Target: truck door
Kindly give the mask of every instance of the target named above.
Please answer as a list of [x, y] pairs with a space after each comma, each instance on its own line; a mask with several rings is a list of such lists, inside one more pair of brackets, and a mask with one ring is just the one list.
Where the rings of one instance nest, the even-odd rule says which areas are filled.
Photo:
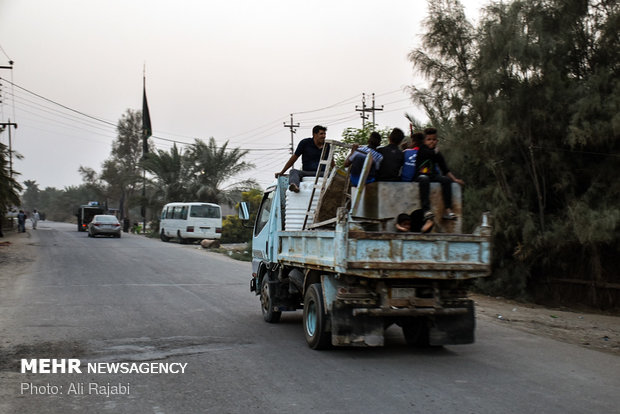
[[273, 189], [265, 193], [256, 217], [253, 236], [252, 250], [253, 264], [253, 271], [256, 272], [260, 262], [269, 262], [273, 261], [270, 247], [275, 237], [272, 230], [272, 217], [276, 215], [274, 209], [276, 205], [274, 201], [276, 191]]

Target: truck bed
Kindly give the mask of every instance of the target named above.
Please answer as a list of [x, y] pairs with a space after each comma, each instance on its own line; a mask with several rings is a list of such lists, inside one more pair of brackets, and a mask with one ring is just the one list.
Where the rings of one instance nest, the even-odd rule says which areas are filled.
[[489, 237], [485, 235], [457, 234], [425, 234], [347, 230], [340, 226], [333, 231], [282, 231], [277, 234], [280, 240], [279, 262], [289, 265], [307, 267], [331, 273], [349, 274], [370, 278], [400, 278], [404, 279], [419, 278], [455, 280], [488, 276], [490, 267], [490, 244]]

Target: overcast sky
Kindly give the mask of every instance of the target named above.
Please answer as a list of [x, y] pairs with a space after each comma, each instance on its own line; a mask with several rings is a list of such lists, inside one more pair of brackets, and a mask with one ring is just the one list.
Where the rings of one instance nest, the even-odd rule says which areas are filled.
[[[215, 138], [218, 143], [250, 149], [246, 159], [256, 165], [255, 170], [238, 178], [255, 177], [264, 188], [289, 158], [290, 131], [283, 126], [294, 112], [294, 122], [300, 124], [294, 142], [311, 135], [311, 129], [316, 123], [328, 126], [328, 138], [337, 139], [346, 127], [361, 127], [360, 113], [354, 110], [362, 105], [362, 93], [367, 93], [367, 106], [371, 104], [370, 94], [376, 93], [376, 107], [384, 106], [375, 116], [380, 127], [409, 127], [403, 113], [407, 112], [423, 118], [422, 112], [409, 101], [405, 87], [422, 82], [414, 73], [406, 55], [420, 43], [421, 22], [426, 16], [426, 0], [351, 1], [347, 0], [230, 0], [222, 1], [200, 0], [117, 0], [95, 1], [73, 0], [0, 0], [0, 66], [7, 66], [9, 59], [14, 61], [13, 70], [0, 69], [1, 85], [0, 120], [18, 122], [18, 129], [12, 131], [13, 148], [25, 157], [13, 163], [21, 181], [34, 179], [42, 189], [48, 186], [59, 188], [81, 184], [80, 165], [98, 169], [108, 156], [116, 133], [114, 126], [128, 108], [142, 110], [142, 72], [146, 66], [146, 87], [154, 136], [189, 143], [195, 138]], [[469, 17], [477, 17], [480, 0], [464, 1]], [[156, 148], [169, 149], [172, 143], [154, 138]], [[8, 130], [0, 134], [0, 142], [8, 145]], [[89, 118], [66, 108], [94, 117]]]

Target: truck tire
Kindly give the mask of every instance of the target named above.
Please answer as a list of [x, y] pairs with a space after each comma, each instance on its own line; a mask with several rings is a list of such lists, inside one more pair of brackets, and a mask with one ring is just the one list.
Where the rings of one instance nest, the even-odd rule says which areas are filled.
[[320, 283], [313, 283], [307, 290], [304, 298], [303, 321], [304, 331], [306, 340], [309, 347], [316, 350], [328, 348], [331, 344], [331, 334], [327, 329], [327, 316], [323, 299], [322, 288]]
[[169, 237], [165, 235], [164, 229], [162, 229], [160, 235], [160, 239], [164, 242], [169, 242], [170, 238]]
[[181, 244], [186, 244], [188, 243], [187, 239], [183, 238], [180, 234], [180, 231], [177, 231], [177, 237], [180, 245]]
[[269, 323], [279, 323], [281, 316], [281, 311], [274, 310], [274, 306], [272, 298], [273, 296], [273, 292], [270, 286], [268, 273], [263, 276], [261, 284], [260, 298], [261, 304], [261, 308], [264, 320]]
[[409, 346], [422, 347], [429, 347], [429, 332], [428, 321], [424, 318], [414, 318], [402, 325], [403, 334], [404, 334], [406, 342]]

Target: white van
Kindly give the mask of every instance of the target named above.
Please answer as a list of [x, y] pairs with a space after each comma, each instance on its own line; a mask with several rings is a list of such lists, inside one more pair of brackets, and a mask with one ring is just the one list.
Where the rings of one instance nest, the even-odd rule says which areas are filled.
[[222, 218], [220, 206], [215, 204], [199, 202], [175, 202], [166, 204], [163, 208], [161, 213], [160, 234], [161, 240], [167, 242], [173, 237], [178, 238], [179, 243], [186, 243], [193, 240], [212, 239], [217, 239], [221, 238], [222, 226]]

